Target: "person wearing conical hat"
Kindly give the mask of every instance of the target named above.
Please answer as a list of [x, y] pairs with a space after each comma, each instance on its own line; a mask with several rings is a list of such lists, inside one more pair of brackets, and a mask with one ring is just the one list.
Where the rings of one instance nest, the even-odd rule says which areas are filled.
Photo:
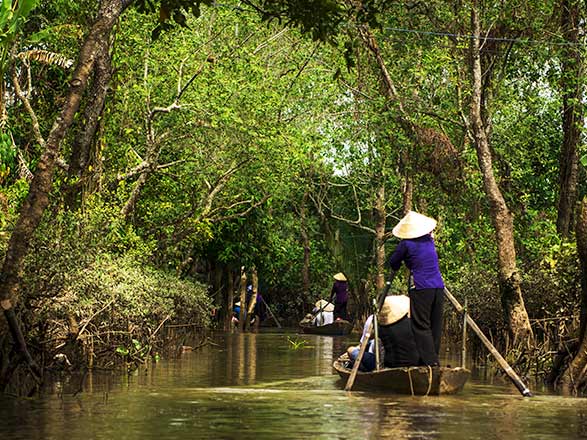
[[342, 319], [347, 321], [348, 284], [348, 282], [346, 277], [341, 271], [333, 276], [334, 280], [335, 280], [331, 291], [331, 300], [334, 304], [334, 319], [338, 320]]
[[[419, 355], [414, 336], [410, 316], [410, 298], [405, 295], [394, 295], [386, 297], [383, 305], [378, 315], [378, 332], [384, 351], [384, 366], [389, 368], [413, 366], [418, 365]], [[364, 354], [359, 367], [360, 371], [372, 371], [375, 367], [374, 342], [370, 341], [368, 350]], [[352, 362], [358, 357], [359, 346], [351, 347], [346, 351]], [[366, 321], [360, 342], [364, 341], [374, 316], [370, 315]]]
[[330, 324], [333, 322], [333, 314], [335, 307], [333, 304], [323, 299], [319, 299], [315, 304], [313, 311], [315, 313], [315, 317], [313, 319], [312, 324], [316, 326], [320, 326]]
[[426, 365], [438, 365], [441, 334], [442, 328], [442, 316], [444, 297], [444, 283], [440, 272], [437, 251], [431, 234], [437, 223], [434, 219], [410, 210], [392, 230], [393, 235], [402, 239], [389, 259], [389, 265], [393, 271], [398, 271], [403, 262], [410, 271], [414, 285], [410, 289], [409, 293], [412, 324], [421, 362]]
[[378, 315], [378, 331], [384, 350], [384, 366], [390, 368], [412, 366], [418, 365], [420, 357], [413, 329], [410, 308], [411, 301], [409, 297], [405, 295], [393, 295], [386, 297], [383, 305]]

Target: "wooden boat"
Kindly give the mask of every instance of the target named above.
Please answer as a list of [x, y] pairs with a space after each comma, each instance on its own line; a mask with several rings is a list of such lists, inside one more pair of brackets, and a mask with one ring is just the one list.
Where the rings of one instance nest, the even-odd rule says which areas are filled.
[[[432, 367], [421, 366], [417, 367], [385, 368], [370, 372], [357, 372], [353, 388], [387, 391], [400, 394], [417, 395], [445, 395], [458, 393], [462, 390], [470, 375], [470, 371], [466, 368]], [[333, 366], [342, 379], [346, 382], [351, 373], [351, 369], [344, 367], [349, 358], [345, 354], [334, 362]]]
[[315, 326], [308, 323], [300, 323], [301, 331], [305, 334], [330, 335], [335, 336], [349, 335], [353, 327], [352, 323], [348, 321], [344, 320], [337, 320], [332, 323], [320, 326]]

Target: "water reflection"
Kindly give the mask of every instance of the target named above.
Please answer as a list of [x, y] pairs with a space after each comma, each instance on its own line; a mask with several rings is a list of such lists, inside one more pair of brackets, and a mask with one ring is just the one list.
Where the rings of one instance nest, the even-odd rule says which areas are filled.
[[[42, 399], [32, 401], [3, 398], [0, 402], [0, 438], [5, 439], [196, 439], [203, 438], [226, 439], [343, 439], [352, 438], [385, 439], [532, 439], [587, 438], [587, 400], [546, 395], [530, 399], [521, 398], [512, 386], [489, 384], [473, 379], [461, 395], [444, 397], [417, 397], [361, 392], [344, 393], [338, 376], [332, 374], [331, 362], [355, 339], [280, 333], [220, 334], [212, 336], [215, 343], [176, 359], [162, 361], [132, 375], [87, 375], [83, 382], [83, 392], [73, 395], [80, 387], [80, 378], [63, 378], [53, 383], [52, 393]], [[306, 341], [294, 350], [289, 340]]]

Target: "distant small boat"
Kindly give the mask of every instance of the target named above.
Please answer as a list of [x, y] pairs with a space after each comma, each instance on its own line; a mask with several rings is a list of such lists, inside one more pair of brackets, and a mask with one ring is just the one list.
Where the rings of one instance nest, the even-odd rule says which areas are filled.
[[[470, 371], [466, 368], [432, 367], [422, 366], [418, 367], [384, 368], [377, 371], [367, 372], [357, 372], [353, 388], [383, 390], [399, 394], [418, 395], [443, 395], [456, 394], [462, 390], [470, 375]], [[333, 367], [342, 379], [346, 382], [352, 371], [344, 366], [348, 358], [345, 354], [334, 362]]]
[[300, 328], [304, 334], [309, 334], [326, 335], [336, 336], [349, 335], [354, 325], [350, 322], [345, 320], [337, 320], [329, 324], [320, 326], [316, 326], [306, 323], [300, 323]]

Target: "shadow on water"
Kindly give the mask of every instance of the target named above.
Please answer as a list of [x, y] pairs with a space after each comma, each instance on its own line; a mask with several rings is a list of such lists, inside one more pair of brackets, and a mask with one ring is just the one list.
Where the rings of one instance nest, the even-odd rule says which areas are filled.
[[306, 438], [331, 439], [361, 438], [384, 439], [532, 439], [587, 438], [587, 400], [546, 395], [524, 400], [509, 384], [489, 384], [474, 376], [461, 395], [442, 397], [418, 397], [362, 392], [344, 393], [342, 381], [333, 373], [332, 362], [355, 337], [330, 337], [271, 332], [258, 334], [216, 334], [212, 336], [217, 345], [206, 346], [195, 352], [186, 353], [177, 359], [164, 360], [131, 376], [88, 374], [84, 380], [82, 393], [74, 395], [79, 387], [79, 378], [64, 378], [53, 383], [51, 392], [45, 397], [35, 401], [4, 399], [0, 402], [0, 439], [184, 439], [206, 438], [225, 439], [302, 439]]

